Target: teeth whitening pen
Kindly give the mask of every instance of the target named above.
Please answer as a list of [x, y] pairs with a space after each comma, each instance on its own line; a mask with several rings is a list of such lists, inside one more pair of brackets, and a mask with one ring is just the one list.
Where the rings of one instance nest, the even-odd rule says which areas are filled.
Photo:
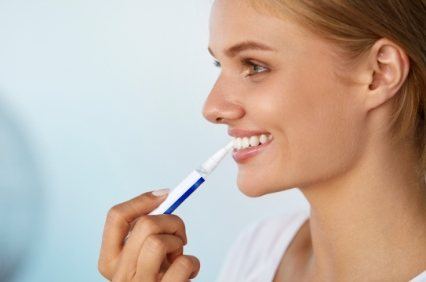
[[233, 146], [234, 141], [231, 141], [224, 147], [218, 151], [206, 161], [199, 167], [193, 171], [178, 185], [174, 189], [170, 191], [167, 197], [157, 208], [152, 211], [149, 215], [170, 214], [184, 201], [199, 187], [204, 183], [206, 178], [218, 165], [231, 150]]

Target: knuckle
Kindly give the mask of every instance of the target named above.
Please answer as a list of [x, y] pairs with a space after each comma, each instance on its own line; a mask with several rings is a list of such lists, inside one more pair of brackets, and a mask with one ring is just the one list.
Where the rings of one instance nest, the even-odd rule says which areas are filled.
[[166, 245], [159, 237], [154, 235], [150, 235], [145, 239], [145, 243], [148, 250], [157, 252], [164, 253], [166, 252]]
[[98, 262], [98, 270], [101, 275], [106, 278], [109, 278], [109, 269], [106, 264], [102, 259], [99, 259]]
[[156, 233], [159, 229], [158, 223], [155, 220], [152, 216], [144, 215], [145, 216], [141, 216], [137, 221], [134, 227], [134, 229], [138, 232], [142, 231], [150, 233]]
[[183, 220], [178, 216], [173, 214], [169, 214], [170, 217], [180, 225], [183, 227], [185, 227], [185, 224]]
[[188, 244], [187, 243], [187, 238], [185, 224], [184, 222], [179, 216], [171, 214], [172, 215], [170, 215], [173, 221], [176, 222], [177, 227], [178, 229], [177, 234], [179, 234], [179, 236], [182, 236], [182, 240], [184, 245]]
[[115, 205], [108, 211], [107, 218], [111, 220], [123, 218], [122, 210], [120, 205]]

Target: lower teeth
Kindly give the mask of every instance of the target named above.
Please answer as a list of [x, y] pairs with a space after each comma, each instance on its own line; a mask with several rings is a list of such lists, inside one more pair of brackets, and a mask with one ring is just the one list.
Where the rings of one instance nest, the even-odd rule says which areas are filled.
[[257, 147], [262, 145], [264, 144], [258, 144], [260, 145], [246, 147], [245, 148], [235, 149], [238, 151], [239, 150], [243, 150], [249, 148]]

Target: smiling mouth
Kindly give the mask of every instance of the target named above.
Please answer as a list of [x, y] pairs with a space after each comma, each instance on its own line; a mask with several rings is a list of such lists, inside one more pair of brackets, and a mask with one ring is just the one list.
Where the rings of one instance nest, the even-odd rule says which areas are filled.
[[266, 134], [257, 135], [242, 137], [235, 137], [234, 140], [234, 151], [240, 151], [245, 150], [248, 148], [252, 148], [259, 147], [267, 143], [272, 140], [272, 134], [268, 134], [264, 133]]
[[[249, 137], [235, 138], [234, 144], [234, 148], [232, 156], [237, 163], [241, 164], [261, 153], [267, 149], [269, 144], [274, 140], [271, 135], [264, 134], [264, 137], [260, 136], [257, 141], [253, 136]], [[248, 144], [246, 143], [248, 139]]]

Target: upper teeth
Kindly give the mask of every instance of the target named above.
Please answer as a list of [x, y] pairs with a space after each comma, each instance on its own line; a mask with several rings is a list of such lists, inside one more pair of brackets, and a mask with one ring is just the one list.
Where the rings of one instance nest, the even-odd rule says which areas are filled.
[[258, 146], [258, 145], [266, 143], [267, 141], [272, 139], [272, 135], [263, 134], [262, 135], [239, 138], [234, 138], [234, 149], [238, 150], [243, 149], [250, 147]]

